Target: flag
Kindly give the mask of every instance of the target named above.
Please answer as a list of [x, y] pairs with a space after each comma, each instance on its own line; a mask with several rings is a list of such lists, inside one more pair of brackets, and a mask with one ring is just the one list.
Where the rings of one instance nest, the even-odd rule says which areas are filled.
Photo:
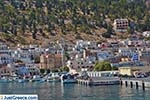
[[133, 60], [131, 61], [138, 61], [139, 59], [139, 57], [137, 53], [134, 53], [131, 59]]

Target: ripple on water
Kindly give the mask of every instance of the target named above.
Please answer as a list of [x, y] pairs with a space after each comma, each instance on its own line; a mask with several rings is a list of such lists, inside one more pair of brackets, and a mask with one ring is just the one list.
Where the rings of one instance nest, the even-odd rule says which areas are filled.
[[122, 86], [122, 87], [117, 85], [111, 86], [99, 86], [87, 87], [82, 85], [74, 84], [69, 84], [63, 85], [60, 83], [0, 83], [0, 93], [3, 94], [38, 94], [39, 96], [39, 100], [150, 100], [150, 94], [149, 96], [150, 90], [150, 89], [147, 89], [144, 91], [141, 89], [136, 90], [135, 88], [126, 87]]

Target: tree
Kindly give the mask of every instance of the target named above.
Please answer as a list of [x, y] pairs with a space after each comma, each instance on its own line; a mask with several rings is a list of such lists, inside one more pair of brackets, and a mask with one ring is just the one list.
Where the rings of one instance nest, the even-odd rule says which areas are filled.
[[40, 56], [38, 56], [34, 58], [34, 63], [40, 63]]
[[60, 70], [62, 73], [64, 71], [69, 72], [69, 68], [65, 66], [63, 67], [61, 67]]
[[112, 70], [112, 68], [110, 62], [106, 61], [102, 61], [104, 62], [99, 62], [95, 64], [94, 69], [96, 71], [108, 71]]
[[40, 71], [42, 74], [45, 73], [45, 69], [40, 69]]
[[114, 66], [113, 65], [112, 70], [118, 70], [118, 67]]

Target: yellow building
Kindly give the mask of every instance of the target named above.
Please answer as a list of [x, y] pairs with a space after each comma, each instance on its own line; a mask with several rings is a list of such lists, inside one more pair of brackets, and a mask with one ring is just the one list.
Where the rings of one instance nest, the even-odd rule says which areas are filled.
[[146, 66], [144, 67], [120, 67], [119, 69], [119, 73], [122, 75], [129, 75], [129, 76], [133, 75], [133, 74], [135, 71], [148, 72], [150, 71], [150, 66]]

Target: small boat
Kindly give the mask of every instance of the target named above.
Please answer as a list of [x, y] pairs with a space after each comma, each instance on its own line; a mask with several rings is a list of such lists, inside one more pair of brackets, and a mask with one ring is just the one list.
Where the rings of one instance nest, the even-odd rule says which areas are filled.
[[16, 82], [21, 83], [29, 82], [29, 80], [25, 79], [16, 79]]
[[0, 79], [0, 83], [5, 83], [12, 82], [12, 80], [5, 77], [3, 77]]
[[46, 80], [40, 77], [42, 76], [38, 75], [35, 75], [32, 77], [33, 78], [28, 81], [33, 82], [44, 82]]
[[50, 73], [43, 78], [45, 78], [47, 82], [60, 82], [60, 77], [59, 73]]
[[29, 82], [29, 79], [25, 77], [16, 77], [15, 76], [14, 81], [18, 83], [22, 83]]
[[77, 83], [77, 80], [74, 75], [68, 74], [62, 74], [61, 77], [61, 82], [65, 84], [72, 83]]

